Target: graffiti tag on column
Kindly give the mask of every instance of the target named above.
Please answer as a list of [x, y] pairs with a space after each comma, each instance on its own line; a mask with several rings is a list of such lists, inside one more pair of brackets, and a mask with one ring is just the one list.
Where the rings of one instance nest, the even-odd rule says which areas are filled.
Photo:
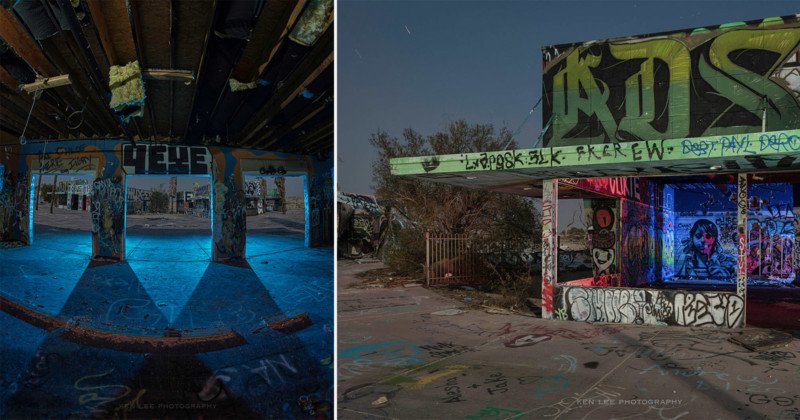
[[159, 173], [180, 174], [210, 174], [212, 158], [207, 148], [203, 147], [140, 144], [135, 146], [128, 144], [122, 144], [122, 166], [126, 173], [131, 174]]

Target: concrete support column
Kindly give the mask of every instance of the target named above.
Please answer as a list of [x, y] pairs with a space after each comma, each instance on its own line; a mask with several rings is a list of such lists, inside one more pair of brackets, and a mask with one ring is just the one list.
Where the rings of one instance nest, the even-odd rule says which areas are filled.
[[742, 327], [746, 322], [747, 260], [748, 250], [747, 246], [748, 240], [747, 218], [748, 206], [748, 182], [746, 173], [738, 173], [738, 192], [737, 231], [738, 235], [737, 258], [737, 286], [736, 293], [742, 300], [744, 306], [742, 309]]
[[213, 261], [222, 261], [233, 258], [245, 258], [246, 232], [246, 209], [245, 192], [243, 186], [243, 177], [240, 173], [236, 176], [232, 174], [225, 178], [214, 172], [212, 182], [213, 212], [212, 224], [213, 238]]
[[554, 315], [554, 286], [557, 281], [557, 264], [558, 260], [557, 249], [557, 225], [558, 179], [544, 179], [543, 184], [542, 227], [542, 318], [547, 319], [553, 319]]
[[125, 175], [119, 176], [108, 175], [97, 178], [92, 184], [92, 200], [91, 205], [93, 258], [102, 258], [124, 260], [125, 256], [125, 214], [126, 208], [125, 195]]

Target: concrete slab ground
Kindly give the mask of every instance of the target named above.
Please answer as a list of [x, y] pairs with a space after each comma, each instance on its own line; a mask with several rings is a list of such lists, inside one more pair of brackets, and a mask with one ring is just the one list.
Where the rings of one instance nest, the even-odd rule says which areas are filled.
[[[476, 419], [679, 419], [800, 419], [800, 342], [797, 331], [788, 346], [753, 352], [727, 340], [743, 331], [695, 328], [600, 325], [542, 319], [520, 315], [495, 315], [463, 308], [462, 303], [439, 295], [423, 287], [351, 288], [361, 282], [354, 275], [382, 265], [340, 262], [338, 268], [338, 332], [337, 413], [339, 419], [434, 419], [453, 418]], [[464, 309], [463, 313], [447, 316], [434, 313], [462, 312], [444, 309]]]
[[[247, 264], [234, 266], [210, 261], [210, 221], [183, 215], [141, 215], [128, 218], [127, 260], [105, 265], [91, 264], [90, 214], [58, 208], [51, 216], [48, 207], [41, 207], [35, 218], [33, 246], [0, 249], [0, 297], [15, 305], [61, 323], [62, 327], [47, 331], [0, 311], [0, 418], [82, 418], [111, 417], [144, 418], [279, 418], [306, 415], [300, 401], [314, 400], [319, 412], [330, 410], [333, 393], [333, 249], [304, 247], [303, 212], [266, 219], [266, 215], [248, 217]], [[200, 340], [197, 344], [161, 348], [145, 353], [135, 348], [125, 349], [127, 336], [145, 340]], [[73, 339], [77, 327], [112, 336], [110, 347]], [[203, 338], [233, 332], [243, 340], [221, 350], [204, 344]], [[277, 323], [304, 314], [311, 321], [294, 330], [269, 328]]]

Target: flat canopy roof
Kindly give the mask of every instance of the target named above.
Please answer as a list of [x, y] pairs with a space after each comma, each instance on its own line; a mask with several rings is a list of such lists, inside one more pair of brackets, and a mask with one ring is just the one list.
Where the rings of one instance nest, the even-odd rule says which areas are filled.
[[446, 155], [397, 158], [390, 161], [392, 175], [413, 177], [430, 181], [487, 190], [519, 190], [520, 184], [532, 184], [543, 179], [676, 176], [706, 174], [800, 170], [800, 129], [759, 133], [749, 133], [707, 137], [569, 146]]

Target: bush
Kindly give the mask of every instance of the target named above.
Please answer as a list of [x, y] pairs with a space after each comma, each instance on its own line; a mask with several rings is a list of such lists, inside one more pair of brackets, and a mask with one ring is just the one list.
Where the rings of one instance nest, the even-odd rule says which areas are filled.
[[384, 247], [383, 252], [383, 262], [398, 275], [404, 276], [408, 276], [424, 274], [424, 266], [426, 259], [426, 254], [425, 231], [419, 227], [413, 226], [410, 226], [396, 231], [391, 242]]

